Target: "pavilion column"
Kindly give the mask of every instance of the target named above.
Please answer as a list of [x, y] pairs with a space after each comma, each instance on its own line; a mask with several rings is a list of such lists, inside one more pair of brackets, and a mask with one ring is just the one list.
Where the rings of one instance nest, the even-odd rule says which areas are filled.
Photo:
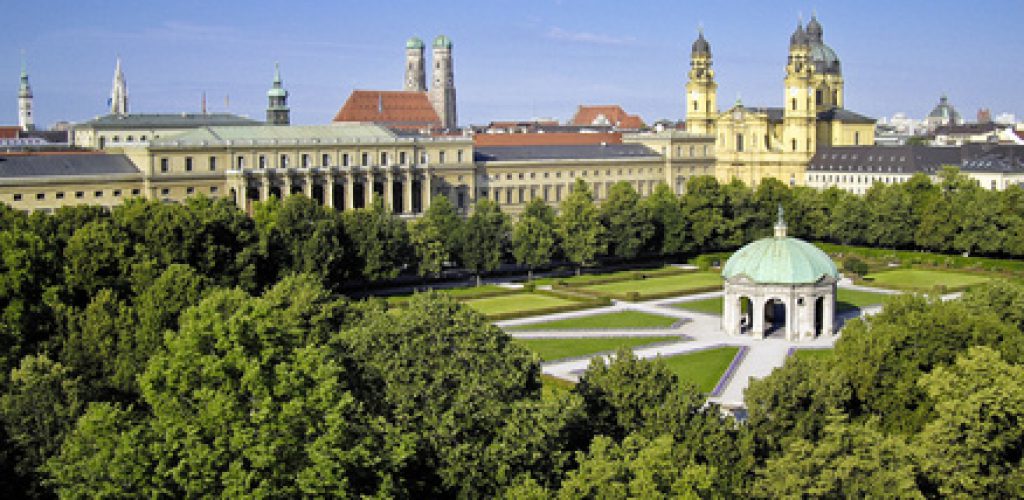
[[333, 171], [329, 171], [325, 174], [324, 197], [324, 205], [329, 208], [334, 208], [334, 199], [335, 177]]
[[823, 333], [834, 334], [835, 332], [835, 317], [834, 319], [835, 311], [835, 298], [836, 294], [835, 285], [833, 285], [831, 294], [823, 299], [823, 312], [822, 325]]
[[764, 311], [766, 300], [761, 297], [751, 298], [753, 322], [752, 331], [752, 338], [764, 339], [765, 335], [765, 309]]
[[404, 214], [409, 214], [413, 213], [412, 203], [413, 197], [412, 186], [413, 184], [414, 175], [410, 167], [405, 173], [403, 181], [403, 202], [402, 206]]
[[737, 333], [736, 328], [736, 317], [735, 319], [736, 307], [735, 305], [736, 299], [733, 293], [727, 289], [724, 294], [723, 299], [722, 330], [728, 335], [734, 335]]
[[394, 211], [393, 189], [394, 183], [394, 174], [389, 166], [385, 176], [386, 180], [386, 185], [384, 191], [384, 202], [385, 208], [389, 211]]
[[350, 169], [347, 174], [346, 182], [345, 187], [345, 198], [344, 200], [345, 210], [349, 210], [349, 211], [354, 209], [354, 195], [355, 175]]

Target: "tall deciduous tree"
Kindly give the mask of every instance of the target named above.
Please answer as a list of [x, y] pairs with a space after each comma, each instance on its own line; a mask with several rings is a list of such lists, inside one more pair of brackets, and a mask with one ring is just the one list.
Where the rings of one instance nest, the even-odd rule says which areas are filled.
[[679, 198], [673, 194], [671, 189], [666, 183], [659, 183], [652, 194], [640, 201], [650, 215], [654, 228], [652, 236], [648, 241], [648, 247], [651, 252], [663, 255], [676, 255], [689, 251], [692, 247], [692, 242], [687, 239], [686, 221], [683, 214]]
[[440, 275], [445, 263], [454, 260], [458, 253], [458, 243], [462, 222], [447, 198], [442, 195], [438, 195], [431, 200], [430, 206], [422, 218], [410, 225], [409, 230], [411, 243], [417, 258], [417, 270], [421, 276], [432, 275]]
[[552, 259], [556, 243], [556, 237], [551, 210], [541, 199], [534, 199], [529, 203], [520, 218], [515, 224], [512, 235], [512, 253], [518, 264], [528, 266], [528, 279], [532, 281], [534, 268], [549, 264]]
[[475, 275], [478, 287], [481, 280], [481, 274], [495, 270], [500, 266], [509, 238], [508, 219], [500, 210], [497, 204], [489, 200], [483, 199], [477, 201], [473, 213], [465, 223], [463, 227], [460, 248], [462, 264]]
[[603, 252], [605, 247], [603, 239], [604, 229], [601, 224], [599, 214], [593, 202], [593, 198], [588, 186], [582, 179], [577, 179], [572, 193], [562, 202], [556, 222], [556, 229], [564, 256], [577, 266], [577, 275], [582, 267], [594, 262], [597, 256]]
[[361, 265], [360, 273], [363, 278], [371, 281], [395, 278], [410, 261], [409, 237], [405, 222], [396, 218], [384, 206], [382, 201], [377, 199], [371, 209], [362, 209], [344, 212], [344, 229], [353, 243]]
[[647, 244], [648, 240], [652, 237], [654, 230], [650, 215], [640, 201], [640, 197], [631, 184], [625, 181], [621, 181], [614, 184], [609, 191], [608, 196], [602, 203], [599, 211], [601, 220], [604, 226], [610, 254], [622, 259], [633, 259], [637, 257]]

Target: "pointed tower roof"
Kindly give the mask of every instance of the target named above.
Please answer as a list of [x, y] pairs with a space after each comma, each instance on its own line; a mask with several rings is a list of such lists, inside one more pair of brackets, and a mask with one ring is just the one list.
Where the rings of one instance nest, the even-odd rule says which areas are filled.
[[279, 64], [275, 61], [275, 70], [274, 77], [271, 90], [270, 88], [267, 93], [268, 97], [287, 97], [287, 91], [283, 87], [282, 81], [280, 73]]
[[823, 30], [822, 26], [817, 19], [815, 14], [812, 14], [811, 19], [808, 23], [806, 29], [809, 41], [821, 43], [823, 40]]
[[802, 24], [799, 20], [797, 27], [791, 36], [790, 45], [791, 48], [801, 46], [806, 46], [808, 43], [808, 36], [802, 25]]
[[708, 42], [705, 38], [703, 32], [703, 28], [699, 28], [698, 38], [693, 42], [691, 50], [691, 56], [701, 55], [705, 55], [710, 56], [711, 54], [710, 46]]
[[26, 62], [24, 52], [22, 54], [20, 80], [19, 93], [19, 97], [32, 97], [31, 90], [29, 83]]

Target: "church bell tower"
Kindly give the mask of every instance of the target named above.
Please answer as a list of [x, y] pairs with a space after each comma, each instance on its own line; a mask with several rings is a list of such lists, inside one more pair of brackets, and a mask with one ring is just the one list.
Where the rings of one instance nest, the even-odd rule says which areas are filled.
[[290, 125], [290, 111], [287, 104], [288, 93], [283, 87], [279, 69], [279, 65], [275, 62], [275, 74], [272, 87], [267, 93], [268, 99], [268, 107], [266, 111], [266, 123], [269, 125]]
[[811, 39], [800, 22], [791, 37], [788, 59], [786, 68], [783, 122], [783, 152], [808, 155], [813, 153], [816, 130], [816, 118], [815, 91], [812, 80], [814, 69], [810, 56], [810, 45]]
[[686, 88], [686, 131], [703, 134], [714, 134], [717, 109], [717, 84], [715, 83], [710, 46], [705, 38], [701, 29], [697, 38], [692, 46], [691, 55], [691, 68], [688, 75], [689, 79]]
[[426, 91], [425, 63], [424, 58], [424, 50], [425, 46], [423, 41], [417, 37], [413, 37], [408, 40], [406, 44], [406, 67], [404, 87], [404, 91]]
[[450, 130], [457, 130], [456, 93], [454, 83], [452, 52], [452, 42], [447, 36], [441, 35], [433, 41], [433, 72], [432, 85], [428, 92], [428, 97], [439, 117], [442, 128]]
[[32, 108], [33, 102], [33, 95], [29, 83], [25, 62], [23, 57], [20, 78], [20, 82], [18, 98], [18, 116], [20, 128], [24, 131], [31, 131], [35, 128]]

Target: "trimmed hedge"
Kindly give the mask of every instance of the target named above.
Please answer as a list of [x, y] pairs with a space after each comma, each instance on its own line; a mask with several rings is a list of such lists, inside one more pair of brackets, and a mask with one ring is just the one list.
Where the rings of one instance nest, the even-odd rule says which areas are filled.
[[[572, 290], [572, 292], [598, 298], [634, 302], [674, 297], [714, 291], [722, 291], [722, 285], [710, 285], [712, 286], [697, 287], [653, 293], [642, 293], [635, 291], [631, 291], [624, 293], [612, 293], [590, 290], [582, 288], [576, 288], [564, 287]], [[560, 288], [556, 285], [553, 289], [557, 290]]]
[[594, 301], [581, 301], [574, 304], [563, 305], [525, 311], [519, 311], [490, 315], [486, 317], [492, 321], [496, 321], [516, 319], [564, 312], [568, 312], [593, 308], [598, 307], [611, 305], [611, 302], [607, 300], [604, 301], [596, 300]]

